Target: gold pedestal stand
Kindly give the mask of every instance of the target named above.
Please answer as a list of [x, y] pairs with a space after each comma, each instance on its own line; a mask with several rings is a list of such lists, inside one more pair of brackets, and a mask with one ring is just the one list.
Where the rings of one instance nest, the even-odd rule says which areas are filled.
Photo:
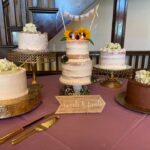
[[[19, 66], [22, 66], [27, 63], [27, 64], [31, 64], [32, 70], [32, 84], [28, 89], [28, 94], [22, 97], [17, 98], [13, 99], [9, 99], [5, 100], [0, 99], [0, 119], [13, 117], [16, 116], [26, 113], [36, 108], [41, 103], [40, 94], [40, 84], [37, 82], [36, 77], [36, 64], [39, 59], [40, 61], [40, 63], [46, 63], [52, 61], [54, 58], [55, 60], [55, 53], [49, 52], [43, 51], [45, 52], [24, 52], [26, 51], [21, 52], [16, 50], [12, 50], [8, 55], [8, 59], [11, 61], [22, 64]], [[43, 59], [47, 58], [47, 62]]]
[[41, 103], [39, 92], [39, 88], [35, 88], [34, 86], [30, 86], [28, 89], [28, 94], [22, 97], [17, 98], [13, 99], [4, 100], [0, 100], [0, 119], [8, 118], [16, 116], [21, 115], [30, 111], [36, 108]]
[[132, 78], [133, 74], [133, 70], [131, 66], [126, 66], [126, 68], [122, 69], [112, 69], [104, 68], [99, 65], [95, 65], [94, 68], [94, 73], [99, 76], [100, 75], [104, 75], [105, 79], [105, 80], [101, 82], [101, 85], [109, 88], [120, 88], [122, 85], [121, 80], [120, 82], [119, 78]]
[[[36, 74], [36, 65], [38, 64], [36, 64], [40, 59], [40, 63], [49, 63], [55, 60], [56, 56], [55, 56], [56, 54], [52, 52], [46, 51], [39, 52], [31, 51], [25, 51], [21, 52], [21, 50], [17, 50], [17, 49], [15, 50], [11, 50], [13, 51], [9, 52], [8, 57], [9, 60], [17, 63], [21, 63], [22, 65], [26, 64], [30, 64], [32, 69], [32, 85], [39, 85], [38, 81], [37, 83]], [[46, 58], [46, 62], [45, 60]]]

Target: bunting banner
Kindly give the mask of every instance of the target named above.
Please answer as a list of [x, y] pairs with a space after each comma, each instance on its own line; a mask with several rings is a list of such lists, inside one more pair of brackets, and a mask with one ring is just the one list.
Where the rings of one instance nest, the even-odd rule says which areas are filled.
[[96, 6], [96, 7], [90, 10], [86, 13], [81, 15], [73, 15], [66, 11], [64, 12], [63, 16], [67, 18], [72, 21], [81, 21], [95, 15], [99, 16], [98, 15], [98, 11], [99, 5]]

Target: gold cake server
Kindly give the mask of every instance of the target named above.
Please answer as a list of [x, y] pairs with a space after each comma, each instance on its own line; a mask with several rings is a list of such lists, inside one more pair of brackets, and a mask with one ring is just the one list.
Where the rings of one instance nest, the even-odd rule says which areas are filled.
[[34, 124], [41, 120], [45, 119], [55, 114], [55, 112], [51, 112], [53, 113], [49, 113], [44, 116], [41, 117], [31, 122], [26, 125], [25, 125], [22, 127], [12, 132], [7, 134], [0, 138], [0, 144], [1, 144], [7, 141], [11, 138], [12, 138], [22, 132], [29, 127]]
[[60, 116], [56, 116], [56, 117], [50, 119], [40, 124], [33, 126], [32, 129], [20, 135], [14, 139], [12, 139], [11, 143], [14, 144], [16, 144], [27, 138], [33, 134], [39, 132], [43, 131], [47, 129], [53, 125], [58, 121], [59, 117]]

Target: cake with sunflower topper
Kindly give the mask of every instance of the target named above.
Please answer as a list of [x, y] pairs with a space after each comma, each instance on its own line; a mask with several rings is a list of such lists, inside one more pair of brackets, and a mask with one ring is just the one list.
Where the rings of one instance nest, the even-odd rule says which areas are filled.
[[61, 61], [62, 63], [62, 75], [60, 78], [60, 82], [66, 85], [73, 85], [74, 87], [75, 90], [77, 88], [75, 87], [80, 87], [83, 85], [87, 85], [91, 83], [92, 65], [92, 61], [90, 60], [89, 53], [89, 42], [93, 44], [94, 44], [90, 38], [90, 32], [88, 29], [84, 28], [80, 28], [80, 29], [73, 31], [75, 30], [66, 30], [62, 39], [62, 41], [66, 41], [66, 56], [63, 56]]

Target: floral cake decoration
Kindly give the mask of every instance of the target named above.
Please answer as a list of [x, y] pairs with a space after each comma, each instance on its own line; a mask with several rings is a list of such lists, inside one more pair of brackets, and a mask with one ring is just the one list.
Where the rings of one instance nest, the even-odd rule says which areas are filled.
[[115, 43], [109, 42], [111, 43], [107, 43], [104, 48], [99, 49], [102, 51], [121, 51], [125, 49], [122, 49], [120, 44], [119, 43]]
[[24, 33], [25, 32], [32, 33], [37, 33], [37, 29], [35, 25], [36, 24], [30, 23], [29, 23], [25, 24], [25, 26], [23, 28]]
[[142, 83], [140, 84], [150, 85], [150, 71], [142, 70], [138, 71], [136, 71], [135, 80], [140, 83]]
[[18, 69], [18, 68], [14, 63], [9, 61], [5, 58], [4, 59], [0, 59], [0, 74], [1, 72], [14, 71]]
[[80, 28], [77, 30], [67, 30], [64, 32], [64, 36], [61, 40], [61, 41], [72, 40], [88, 40], [93, 46], [94, 44], [94, 43], [91, 39], [91, 34], [89, 30], [85, 28]]

